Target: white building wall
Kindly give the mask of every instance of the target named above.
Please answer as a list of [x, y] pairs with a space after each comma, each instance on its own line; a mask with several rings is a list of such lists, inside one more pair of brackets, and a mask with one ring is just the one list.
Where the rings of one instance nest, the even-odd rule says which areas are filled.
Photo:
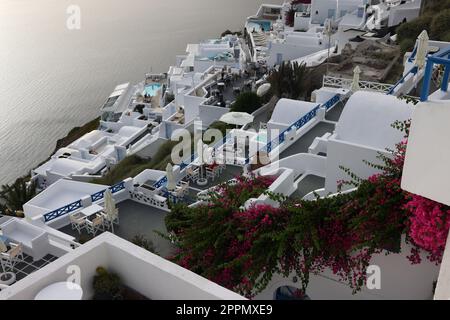
[[110, 233], [106, 232], [100, 235], [73, 251], [63, 256], [8, 288], [0, 292], [0, 300], [10, 299], [15, 300], [33, 300], [38, 292], [52, 283], [69, 280], [71, 274], [67, 272], [69, 266], [78, 266], [80, 270], [80, 285], [83, 289], [83, 299], [91, 299], [94, 293], [92, 283], [96, 268], [102, 266], [119, 275], [123, 283], [151, 299], [158, 300], [166, 299], [179, 300], [195, 300], [199, 299], [214, 300], [243, 300], [243, 297], [175, 264], [168, 261]]
[[[433, 283], [437, 278], [439, 270], [439, 266], [429, 262], [424, 254], [422, 256], [422, 263], [417, 265], [412, 265], [407, 258], [410, 252], [410, 246], [403, 241], [401, 253], [385, 255], [385, 252], [375, 255], [369, 264], [380, 268], [380, 289], [369, 289], [365, 287], [359, 292], [354, 295], [351, 289], [346, 283], [341, 282], [329, 269], [319, 275], [311, 275], [310, 282], [305, 293], [313, 300], [321, 299], [328, 300], [344, 299], [347, 300], [359, 300], [363, 299], [372, 300], [386, 299], [415, 300], [431, 299], [433, 296]], [[277, 288], [288, 285], [294, 287], [301, 288], [301, 284], [292, 282], [294, 274], [286, 278], [279, 274], [275, 274], [270, 283], [261, 293], [256, 296], [256, 300], [272, 299]]]
[[363, 146], [357, 144], [353, 144], [337, 140], [332, 137], [328, 140], [327, 149], [327, 164], [325, 188], [327, 192], [336, 193], [337, 189], [338, 181], [345, 180], [347, 181], [352, 179], [339, 167], [349, 168], [359, 177], [365, 179], [371, 175], [379, 171], [367, 165], [363, 160], [366, 160], [372, 163], [382, 164], [378, 158], [377, 160], [378, 152], [389, 155], [385, 150], [371, 148]]

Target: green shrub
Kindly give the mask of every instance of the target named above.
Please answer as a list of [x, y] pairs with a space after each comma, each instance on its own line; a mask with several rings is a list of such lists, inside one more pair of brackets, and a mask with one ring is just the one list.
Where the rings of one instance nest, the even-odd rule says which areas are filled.
[[434, 17], [430, 27], [431, 31], [430, 38], [434, 40], [441, 40], [444, 35], [449, 32], [450, 28], [450, 9], [446, 9], [448, 10], [444, 10], [439, 13]]
[[94, 296], [93, 300], [117, 300], [121, 299], [121, 294], [122, 285], [120, 277], [116, 274], [110, 273], [103, 267], [99, 266], [96, 270], [96, 274], [93, 280]]
[[237, 97], [235, 102], [231, 107], [231, 111], [238, 112], [243, 112], [252, 113], [262, 106], [261, 98], [255, 93], [253, 92], [243, 92]]
[[398, 42], [401, 43], [406, 40], [413, 41], [413, 46], [418, 36], [423, 30], [427, 30], [428, 34], [430, 31], [430, 25], [432, 20], [432, 16], [423, 16], [415, 19], [409, 22], [404, 23], [399, 26], [396, 31], [397, 32]]
[[403, 53], [408, 52], [413, 50], [415, 44], [415, 40], [411, 39], [405, 39], [400, 42], [399, 41], [400, 48], [402, 52]]
[[[220, 131], [221, 131], [222, 135], [225, 136], [227, 132], [227, 129], [232, 129], [235, 127], [232, 125], [230, 125], [221, 121], [214, 121], [209, 127], [209, 129], [216, 129]], [[206, 143], [211, 142], [209, 141], [203, 141]]]
[[152, 241], [140, 234], [136, 235], [131, 239], [131, 241], [132, 243], [149, 251], [153, 253], [155, 253], [155, 249]]

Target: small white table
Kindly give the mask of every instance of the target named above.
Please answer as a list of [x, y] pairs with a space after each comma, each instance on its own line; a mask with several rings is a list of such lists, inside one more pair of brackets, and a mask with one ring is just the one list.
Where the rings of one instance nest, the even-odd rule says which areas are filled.
[[72, 282], [58, 282], [48, 286], [43, 289], [35, 296], [35, 300], [82, 300], [83, 291], [81, 287], [77, 284]]
[[87, 217], [89, 217], [104, 210], [105, 209], [101, 206], [97, 204], [92, 204], [92, 205], [81, 210], [80, 213]]

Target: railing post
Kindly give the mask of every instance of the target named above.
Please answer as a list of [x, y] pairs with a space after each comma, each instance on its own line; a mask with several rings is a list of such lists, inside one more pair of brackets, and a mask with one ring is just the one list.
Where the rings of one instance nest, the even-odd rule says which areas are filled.
[[425, 73], [423, 77], [423, 82], [421, 96], [420, 95], [421, 101], [427, 101], [428, 99], [429, 92], [430, 88], [430, 85], [432, 74], [434, 64], [432, 60], [429, 58], [426, 65]]
[[448, 90], [448, 84], [450, 76], [450, 65], [446, 65], [445, 67], [444, 74], [442, 79], [441, 88], [442, 91], [447, 92]]

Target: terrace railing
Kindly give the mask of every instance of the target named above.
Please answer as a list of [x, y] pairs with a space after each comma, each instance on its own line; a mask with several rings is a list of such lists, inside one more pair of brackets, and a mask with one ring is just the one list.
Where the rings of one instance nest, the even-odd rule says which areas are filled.
[[[43, 215], [44, 219], [44, 222], [48, 222], [65, 215], [70, 213], [83, 207], [81, 199], [60, 208]], [[125, 189], [125, 183], [126, 182], [122, 181], [110, 187], [109, 188], [113, 194]], [[104, 198], [104, 194], [107, 189], [106, 189], [93, 194], [92, 193], [91, 198], [92, 202], [98, 201]]]
[[[350, 89], [353, 81], [352, 79], [329, 76], [323, 76], [323, 87], [332, 87], [337, 88]], [[377, 92], [388, 93], [392, 89], [393, 85], [391, 84], [382, 83], [367, 81], [359, 81], [360, 90], [373, 91]]]
[[[292, 124], [286, 129], [276, 138], [260, 148], [256, 154], [259, 152], [264, 152], [268, 154], [277, 147], [281, 145], [285, 142], [285, 138], [286, 134], [292, 130], [296, 131], [303, 127], [308, 123], [315, 117], [316, 117], [317, 113], [321, 108], [325, 108], [326, 113], [327, 112], [340, 101], [340, 96], [341, 95], [337, 94], [321, 105], [318, 105], [313, 109], [304, 115]], [[251, 159], [255, 156], [255, 154], [245, 159], [245, 164], [249, 164]]]
[[393, 85], [387, 93], [389, 95], [393, 95], [398, 87], [405, 82], [406, 77], [407, 77], [411, 74], [412, 74], [416, 75], [418, 71], [418, 67], [417, 66], [413, 66], [400, 80], [399, 79], [395, 85]]
[[[297, 130], [301, 128], [314, 118], [317, 114], [317, 112], [321, 107], [325, 108], [326, 113], [329, 110], [340, 101], [340, 96], [341, 95], [337, 94], [321, 105], [318, 105], [312, 110], [300, 118], [295, 122], [287, 129], [282, 132], [277, 138], [263, 146], [259, 151], [265, 151], [269, 153], [276, 147], [285, 142], [285, 134], [289, 131], [293, 129]], [[189, 166], [197, 158], [197, 154], [193, 153], [188, 161], [183, 161], [180, 165], [180, 169], [182, 170]], [[229, 134], [220, 141], [216, 143], [213, 147], [214, 150], [216, 150], [227, 143], [231, 138], [231, 134]], [[167, 183], [167, 176], [164, 176], [152, 185], [157, 189], [163, 186]], [[245, 164], [249, 164], [250, 160], [254, 155], [253, 155], [245, 160]]]

